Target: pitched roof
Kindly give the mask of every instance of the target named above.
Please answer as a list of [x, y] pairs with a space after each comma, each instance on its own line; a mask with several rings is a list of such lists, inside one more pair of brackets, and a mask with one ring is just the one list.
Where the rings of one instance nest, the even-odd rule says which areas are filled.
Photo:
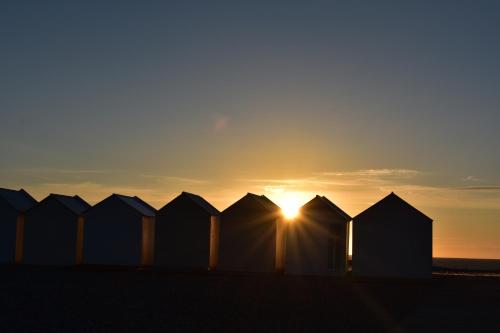
[[279, 211], [280, 207], [270, 200], [270, 199], [263, 195], [257, 195], [252, 193], [248, 193], [241, 199], [246, 198], [250, 198], [256, 201], [267, 210], [271, 212]]
[[198, 195], [187, 192], [182, 192], [181, 195], [183, 195], [187, 197], [193, 201], [201, 207], [208, 213], [213, 216], [217, 216], [221, 213], [213, 206], [207, 201], [205, 199]]
[[317, 200], [321, 202], [327, 207], [343, 218], [346, 222], [350, 221], [352, 218], [345, 212], [331, 201], [327, 198], [323, 196], [316, 195], [316, 197], [312, 199], [307, 203], [303, 205], [303, 207], [307, 205], [311, 202], [315, 200]]
[[144, 216], [154, 217], [156, 214], [156, 209], [155, 209], [151, 206], [138, 197], [136, 196], [132, 197], [118, 194], [114, 194], [112, 195], [116, 197], [137, 211]]
[[281, 210], [281, 208], [268, 198], [264, 195], [261, 195], [259, 196], [262, 203], [268, 210], [273, 211], [277, 210]]
[[148, 208], [148, 209], [152, 211], [156, 214], [157, 211], [156, 208], [155, 208], [145, 201], [140, 198], [141, 197], [135, 196], [133, 198], [144, 206]]
[[55, 199], [76, 214], [79, 215], [81, 214], [89, 208], [92, 206], [89, 204], [80, 197], [76, 195], [74, 196], [70, 196], [58, 194], [50, 194], [49, 197], [51, 197]]
[[391, 193], [376, 203], [354, 217], [352, 221], [355, 221], [370, 211], [382, 209], [387, 205], [399, 205], [403, 207], [417, 215], [419, 215], [423, 218], [431, 222], [434, 221], [429, 217], [420, 211], [398, 196], [393, 192]]
[[0, 188], [0, 198], [4, 199], [7, 203], [19, 212], [23, 212], [27, 210], [33, 206], [38, 202], [23, 189], [15, 190]]

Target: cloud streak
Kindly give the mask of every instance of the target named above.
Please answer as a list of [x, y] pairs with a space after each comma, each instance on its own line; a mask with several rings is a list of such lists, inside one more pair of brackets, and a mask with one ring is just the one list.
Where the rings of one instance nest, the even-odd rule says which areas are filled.
[[106, 174], [120, 172], [123, 170], [113, 169], [61, 169], [41, 168], [39, 169], [35, 168], [31, 169], [30, 167], [25, 169], [0, 169], [0, 172], [15, 173], [39, 174], [66, 174], [70, 175], [89, 174]]
[[184, 177], [175, 176], [161, 175], [141, 174], [140, 177], [145, 178], [152, 179], [161, 182], [171, 182], [178, 183], [186, 185], [204, 185], [212, 183], [208, 180], [199, 179]]
[[490, 186], [472, 186], [454, 187], [450, 189], [465, 191], [500, 191], [500, 186], [494, 185]]
[[386, 177], [411, 178], [422, 174], [423, 172], [417, 170], [409, 169], [361, 169], [363, 170], [347, 171], [343, 171], [321, 172], [316, 174], [323, 176], [348, 177], [358, 176], [367, 177]]
[[424, 177], [430, 174], [419, 170], [401, 169], [367, 169], [365, 170], [320, 172], [314, 173], [309, 177], [290, 178], [282, 179], [275, 178], [267, 179], [245, 179], [241, 180], [249, 183], [257, 191], [278, 195], [288, 192], [301, 192], [313, 194], [323, 194], [346, 202], [350, 213], [358, 212], [377, 201], [390, 192], [395, 192], [418, 206], [429, 208], [460, 208], [470, 209], [475, 208], [498, 209], [500, 205], [500, 186], [493, 185], [489, 186], [461, 186], [455, 187], [447, 185], [428, 185]]

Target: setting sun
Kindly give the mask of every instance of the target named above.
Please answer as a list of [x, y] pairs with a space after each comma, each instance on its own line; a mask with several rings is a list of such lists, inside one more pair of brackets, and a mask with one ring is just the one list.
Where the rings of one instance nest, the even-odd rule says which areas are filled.
[[282, 211], [283, 216], [288, 220], [292, 220], [299, 215], [301, 205], [306, 201], [302, 193], [288, 192], [282, 192], [274, 196], [277, 204], [279, 205]]
[[300, 205], [297, 201], [291, 199], [287, 199], [282, 202], [281, 207], [282, 212], [286, 219], [291, 219], [295, 218], [298, 214], [299, 213]]

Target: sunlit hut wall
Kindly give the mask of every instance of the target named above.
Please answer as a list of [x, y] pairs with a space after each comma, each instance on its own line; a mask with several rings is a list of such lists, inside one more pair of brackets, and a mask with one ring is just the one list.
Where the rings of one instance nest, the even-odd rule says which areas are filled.
[[88, 264], [140, 266], [141, 265], [152, 265], [154, 260], [155, 220], [156, 210], [140, 198], [114, 194], [90, 208], [85, 214], [84, 263]]
[[249, 193], [224, 210], [221, 214], [219, 263], [220, 270], [237, 271], [260, 272], [273, 272], [283, 268], [275, 265], [280, 265], [284, 260], [279, 258], [280, 249], [280, 244], [277, 244], [278, 236], [278, 224], [282, 223], [282, 216], [280, 208], [265, 196], [264, 196]]
[[342, 275], [346, 273], [347, 269], [348, 242], [349, 236], [349, 229], [348, 225], [351, 217], [324, 196], [317, 196], [301, 207], [299, 215], [288, 223], [286, 246], [286, 264], [285, 271], [290, 274], [311, 275]]
[[392, 192], [391, 194], [353, 218], [353, 246], [352, 269], [353, 275], [358, 276], [392, 277], [427, 278], [432, 276], [432, 220]]
[[156, 218], [155, 265], [180, 269], [207, 269], [214, 270], [217, 265], [219, 219], [219, 211], [208, 202], [200, 196], [187, 192], [183, 192], [158, 211]]
[[51, 194], [25, 213], [24, 263], [28, 264], [49, 265], [71, 265], [80, 264], [82, 259], [83, 243], [83, 213], [91, 206], [78, 196], [71, 196], [56, 194]]
[[17, 190], [6, 189], [0, 188], [0, 262], [5, 263], [21, 263], [23, 256], [23, 247], [25, 212], [36, 204], [38, 202], [23, 189]]

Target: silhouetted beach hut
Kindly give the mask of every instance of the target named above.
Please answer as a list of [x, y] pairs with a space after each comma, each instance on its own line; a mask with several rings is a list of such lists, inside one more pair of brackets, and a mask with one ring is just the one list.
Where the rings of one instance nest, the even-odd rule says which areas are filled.
[[187, 192], [183, 192], [159, 210], [156, 217], [155, 240], [155, 265], [183, 269], [215, 269], [217, 262], [218, 236], [219, 224], [219, 211], [204, 199], [200, 196]]
[[248, 193], [221, 213], [220, 241], [219, 254], [219, 266], [220, 270], [258, 272], [268, 272], [279, 271], [283, 269], [283, 229], [283, 220], [281, 209], [265, 196]]
[[84, 222], [82, 214], [91, 206], [79, 196], [71, 196], [56, 194], [51, 194], [25, 213], [25, 224], [24, 258], [23, 262], [27, 264], [50, 265], [73, 265], [82, 263], [84, 228]]
[[352, 270], [354, 276], [386, 277], [403, 277], [416, 278], [431, 277], [432, 271], [432, 219], [428, 217], [395, 194], [391, 193], [380, 201], [353, 218], [353, 247]]
[[23, 189], [15, 190], [0, 188], [0, 263], [18, 263], [22, 262], [23, 252], [24, 222], [24, 213], [29, 209], [35, 205], [38, 202]]
[[286, 258], [285, 271], [290, 274], [311, 275], [342, 275], [346, 273], [347, 266], [349, 222], [352, 218], [341, 209], [325, 197], [317, 196], [302, 206], [299, 215], [287, 225], [286, 252]]
[[84, 214], [85, 222], [84, 251], [84, 263], [88, 264], [140, 266], [153, 264], [155, 221], [156, 210], [138, 197], [132, 197], [117, 194], [113, 194], [91, 208]]

